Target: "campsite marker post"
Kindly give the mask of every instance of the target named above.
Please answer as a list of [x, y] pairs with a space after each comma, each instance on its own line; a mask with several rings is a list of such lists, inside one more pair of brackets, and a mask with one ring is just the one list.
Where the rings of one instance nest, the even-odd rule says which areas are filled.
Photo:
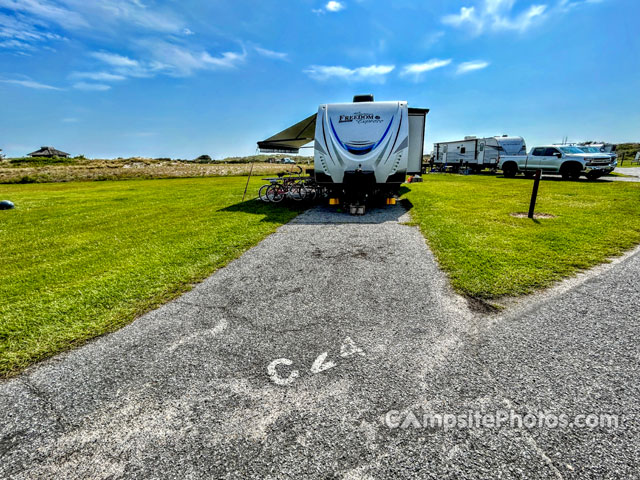
[[541, 177], [541, 169], [537, 169], [535, 173], [534, 179], [534, 183], [531, 197], [529, 210], [528, 214], [528, 218], [533, 219], [534, 217], [535, 204], [537, 199], [538, 189]]

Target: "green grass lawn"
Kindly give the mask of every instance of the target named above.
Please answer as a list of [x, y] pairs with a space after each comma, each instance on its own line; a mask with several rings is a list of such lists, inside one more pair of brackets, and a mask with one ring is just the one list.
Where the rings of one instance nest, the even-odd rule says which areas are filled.
[[[189, 289], [191, 285], [238, 256], [300, 212], [290, 206], [272, 206], [253, 201], [241, 203], [246, 177], [210, 177], [189, 179], [14, 185], [0, 185], [0, 199], [11, 199], [18, 208], [0, 213], [0, 376], [9, 376], [38, 360], [124, 326], [139, 315]], [[459, 292], [484, 299], [528, 293], [624, 252], [640, 241], [640, 183], [612, 182], [570, 182], [542, 180], [536, 211], [556, 216], [534, 221], [509, 215], [527, 210], [532, 181], [485, 175], [470, 176], [435, 174], [426, 176], [423, 184], [412, 184], [405, 196], [412, 205], [411, 215], [422, 230], [442, 266]], [[254, 178], [248, 190], [254, 195], [262, 180]]]
[[[197, 282], [239, 255], [299, 213], [291, 208], [272, 206], [253, 201], [241, 204], [246, 177], [212, 177], [199, 179], [189, 179], [18, 185], [0, 185], [0, 199], [9, 199], [16, 204], [16, 209], [0, 212], [0, 376], [11, 375], [33, 362], [125, 325], [142, 313], [188, 290], [193, 282]], [[254, 179], [248, 189], [254, 195], [262, 181]]]
[[411, 212], [413, 220], [421, 229], [441, 266], [448, 274], [455, 289], [463, 294], [488, 299], [529, 293], [622, 253], [640, 242], [640, 183], [614, 182], [571, 182], [543, 180], [540, 185], [536, 212], [552, 214], [555, 218], [534, 220], [511, 217], [513, 212], [527, 212], [533, 182], [522, 178], [505, 179], [500, 176], [470, 176], [434, 174], [425, 176], [423, 184], [410, 184], [410, 191], [404, 195], [413, 205]]

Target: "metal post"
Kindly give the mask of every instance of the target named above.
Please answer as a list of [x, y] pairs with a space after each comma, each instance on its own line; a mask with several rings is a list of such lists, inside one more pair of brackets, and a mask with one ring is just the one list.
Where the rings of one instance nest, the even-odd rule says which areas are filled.
[[250, 171], [248, 177], [248, 178], [244, 191], [242, 201], [244, 202], [247, 190], [251, 176], [253, 167], [253, 161], [251, 164]]
[[528, 218], [533, 219], [534, 217], [535, 204], [536, 204], [538, 189], [541, 177], [541, 169], [537, 169], [535, 173], [534, 179], [534, 183], [531, 197], [529, 210], [528, 214]]

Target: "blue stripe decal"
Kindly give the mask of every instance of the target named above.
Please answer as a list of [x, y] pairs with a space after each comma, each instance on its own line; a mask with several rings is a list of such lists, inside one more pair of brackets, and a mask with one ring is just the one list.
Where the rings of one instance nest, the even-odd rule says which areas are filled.
[[[351, 153], [350, 150], [360, 150], [359, 148], [355, 147], [351, 147], [347, 148], [340, 139], [335, 129], [331, 118], [329, 118], [332, 131], [335, 137], [344, 150]], [[393, 122], [395, 116], [392, 116], [390, 122], [385, 131], [383, 135], [380, 139], [374, 146], [370, 148], [370, 151], [374, 150], [378, 146], [380, 145], [388, 133]], [[362, 150], [370, 147], [366, 147], [361, 149]]]
[[335, 137], [344, 150], [348, 150], [347, 149], [340, 139], [335, 129], [331, 117], [330, 119], [330, 125], [333, 133]]
[[354, 150], [358, 151], [365, 150], [369, 149], [370, 151], [372, 149], [372, 145], [368, 145], [359, 147], [358, 146], [348, 145], [348, 147], [350, 150]]
[[377, 146], [381, 145], [380, 144], [384, 139], [388, 133], [391, 126], [393, 122], [394, 118], [394, 116], [392, 116], [392, 118], [388, 126], [381, 139], [376, 143], [372, 149], [373, 151]]

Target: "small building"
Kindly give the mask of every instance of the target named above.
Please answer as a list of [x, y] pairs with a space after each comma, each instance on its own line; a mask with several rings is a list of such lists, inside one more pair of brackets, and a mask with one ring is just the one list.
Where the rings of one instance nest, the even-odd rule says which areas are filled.
[[33, 157], [40, 157], [51, 158], [56, 157], [65, 158], [69, 157], [70, 154], [56, 149], [52, 147], [43, 146], [38, 150], [28, 154], [28, 156]]

